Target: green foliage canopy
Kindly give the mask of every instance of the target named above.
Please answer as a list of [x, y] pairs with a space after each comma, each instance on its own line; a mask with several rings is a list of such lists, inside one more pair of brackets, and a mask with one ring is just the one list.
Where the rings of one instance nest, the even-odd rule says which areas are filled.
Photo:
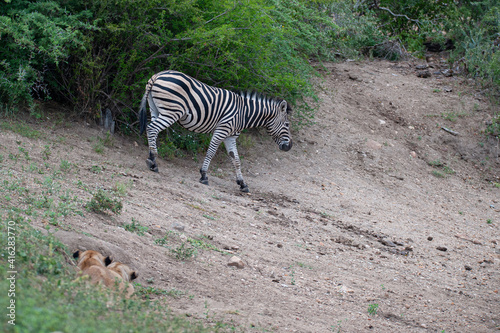
[[310, 79], [317, 73], [313, 65], [316, 61], [351, 58], [367, 55], [395, 59], [400, 55], [379, 50], [389, 43], [397, 44], [418, 56], [423, 55], [423, 43], [429, 39], [444, 43], [447, 37], [455, 41], [452, 62], [462, 58], [471, 74], [486, 78], [500, 86], [500, 56], [496, 44], [500, 37], [500, 6], [493, 0], [474, 1], [438, 0], [356, 0], [134, 0], [20, 0], [14, 1], [0, 0], [0, 41], [0, 112], [13, 113], [17, 105], [32, 105], [34, 99], [50, 98], [69, 103], [78, 113], [94, 120], [107, 108], [111, 109], [121, 130], [132, 131], [136, 123], [136, 111], [146, 82], [151, 75], [164, 69], [175, 69], [186, 73], [208, 84], [229, 89], [250, 89], [285, 98], [294, 104], [302, 105], [295, 115], [297, 123], [308, 123], [315, 113], [303, 102], [315, 97]]

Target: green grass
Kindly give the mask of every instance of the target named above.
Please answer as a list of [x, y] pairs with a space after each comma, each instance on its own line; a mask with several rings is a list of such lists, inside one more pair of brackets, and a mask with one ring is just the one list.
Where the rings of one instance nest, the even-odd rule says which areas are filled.
[[171, 249], [170, 250], [170, 254], [175, 258], [182, 261], [184, 260], [188, 260], [193, 258], [197, 256], [198, 251], [193, 247], [189, 246], [184, 242], [182, 242], [177, 248]]
[[13, 122], [1, 121], [0, 124], [0, 128], [4, 130], [9, 130], [16, 133], [28, 138], [35, 139], [41, 138], [43, 134], [39, 131], [32, 128], [28, 125], [20, 121]]
[[[116, 295], [110, 296], [107, 291], [99, 288], [91, 288], [83, 281], [75, 281], [76, 274], [73, 266], [69, 264], [71, 253], [52, 233], [53, 226], [61, 227], [64, 217], [73, 214], [83, 215], [81, 208], [83, 203], [72, 190], [64, 188], [65, 181], [63, 171], [70, 164], [63, 161], [59, 164], [49, 165], [53, 172], [41, 175], [37, 172], [44, 167], [34, 161], [24, 171], [20, 171], [18, 162], [28, 158], [30, 151], [21, 148], [11, 160], [4, 160], [5, 164], [0, 171], [0, 240], [5, 250], [0, 258], [0, 275], [6, 278], [0, 279], [0, 305], [4, 310], [4, 319], [0, 324], [1, 332], [139, 332], [214, 332], [213, 328], [207, 330], [198, 322], [188, 321], [182, 317], [173, 316], [167, 307], [155, 302], [150, 302], [145, 294], [159, 293], [172, 297], [181, 297], [186, 293], [174, 289], [160, 293], [159, 290], [148, 290], [142, 293], [140, 287], [136, 296], [129, 299], [123, 299]], [[29, 222], [36, 220], [47, 221], [45, 234], [33, 228]], [[11, 300], [15, 301], [15, 316], [11, 319], [6, 316]], [[100, 199], [96, 199], [96, 204], [105, 203], [106, 194]], [[37, 184], [33, 187], [27, 187], [28, 180], [33, 180]], [[6, 277], [15, 277], [15, 283], [10, 282]], [[81, 181], [74, 186], [87, 187]], [[16, 326], [9, 324], [8, 320], [15, 320]]]
[[[452, 168], [448, 166], [443, 162], [439, 160], [434, 160], [436, 161], [429, 161], [428, 164], [429, 165], [435, 168], [435, 170], [432, 171], [432, 175], [438, 178], [445, 178], [450, 175], [452, 175], [456, 173]], [[436, 169], [439, 169], [439, 171], [437, 170]]]
[[174, 288], [167, 290], [150, 286], [147, 287], [143, 286], [139, 283], [134, 283], [135, 287], [135, 294], [143, 297], [148, 299], [152, 296], [169, 296], [177, 299], [188, 294], [184, 291]]
[[[184, 316], [175, 317], [159, 298], [154, 302], [149, 300], [149, 295], [157, 295], [161, 298], [170, 297], [177, 298], [187, 296], [186, 292], [176, 289], [166, 290], [152, 287], [142, 288], [137, 285], [137, 293], [130, 299], [123, 299], [118, 295], [108, 295], [109, 291], [90, 286], [84, 281], [77, 281], [70, 250], [52, 235], [54, 231], [71, 227], [63, 223], [66, 216], [88, 214], [82, 209], [85, 205], [89, 211], [120, 213], [122, 205], [117, 195], [126, 195], [127, 186], [117, 182], [113, 191], [91, 190], [82, 180], [68, 179], [68, 172], [77, 165], [55, 156], [50, 145], [41, 142], [30, 149], [20, 143], [10, 151], [3, 151], [0, 155], [0, 240], [4, 250], [0, 258], [0, 291], [0, 305], [4, 310], [4, 319], [0, 324], [0, 332], [202, 332], [226, 331], [223, 323], [213, 321], [208, 329], [191, 318], [188, 322]], [[182, 260], [194, 257], [198, 250], [186, 242], [173, 250], [172, 254]], [[7, 310], [11, 299], [15, 301], [15, 326], [8, 323]], [[129, 227], [139, 234], [148, 229], [133, 219]], [[44, 222], [46, 233], [31, 226], [31, 221]], [[81, 200], [81, 190], [92, 195]], [[15, 274], [15, 285], [5, 278]], [[28, 129], [21, 127], [25, 134]], [[81, 232], [90, 237], [89, 233]], [[5, 149], [0, 143], [0, 149]]]
[[441, 114], [441, 117], [445, 120], [451, 121], [452, 122], [456, 122], [458, 118], [461, 118], [467, 116], [468, 114], [464, 112], [460, 112], [448, 111], [450, 112], [445, 112]]
[[[10, 220], [15, 234], [15, 260], [10, 267], [7, 256], [0, 257], [0, 274], [5, 277], [15, 275], [15, 285], [5, 278], [0, 280], [0, 289], [2, 293], [0, 305], [5, 310], [11, 300], [15, 300], [15, 326], [11, 325], [5, 317], [0, 326], [1, 332], [70, 332], [74, 333], [111, 332], [212, 332], [199, 323], [190, 322], [183, 318], [171, 315], [169, 309], [165, 306], [135, 297], [131, 299], [122, 299], [116, 296], [111, 299], [108, 293], [97, 288], [89, 288], [85, 282], [74, 282], [75, 272], [67, 263], [65, 258], [69, 258], [70, 254], [63, 244], [58, 241], [51, 233], [45, 235], [31, 227], [22, 216], [8, 212], [0, 218], [0, 233], [3, 243], [7, 244], [8, 224]], [[174, 297], [183, 296], [182, 292], [173, 290], [165, 293]], [[8, 289], [15, 290], [9, 297], [7, 293]], [[12, 270], [18, 273], [7, 273]]]
[[130, 232], [133, 232], [139, 235], [140, 236], [144, 236], [144, 235], [149, 229], [148, 227], [144, 226], [143, 226], [137, 221], [133, 218], [132, 219], [132, 223], [128, 224], [124, 224], [123, 227], [126, 230]]
[[113, 188], [114, 191], [116, 195], [120, 197], [124, 197], [127, 195], [128, 191], [129, 185], [123, 183], [117, 182], [116, 182]]
[[114, 198], [113, 194], [107, 192], [99, 188], [94, 194], [90, 201], [86, 203], [86, 208], [90, 211], [103, 214], [110, 211], [116, 214], [120, 214], [123, 207], [123, 205], [120, 200]]
[[73, 166], [73, 164], [65, 160], [61, 160], [59, 168], [61, 172], [66, 173], [70, 172], [72, 170]]
[[380, 306], [376, 303], [371, 303], [373, 304], [369, 304], [368, 309], [368, 311], [369, 315], [373, 316], [376, 315], [379, 307]]
[[154, 240], [154, 243], [160, 246], [163, 246], [168, 248], [168, 246], [167, 246], [173, 237], [174, 238], [176, 235], [177, 234], [173, 231], [170, 230], [162, 237]]

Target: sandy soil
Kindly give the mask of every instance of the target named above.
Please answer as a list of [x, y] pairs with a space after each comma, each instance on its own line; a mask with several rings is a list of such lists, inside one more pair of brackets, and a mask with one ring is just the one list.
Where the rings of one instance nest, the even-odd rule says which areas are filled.
[[[281, 152], [268, 136], [246, 136], [240, 146], [244, 176], [252, 193], [240, 194], [228, 156], [220, 149], [209, 170], [209, 187], [198, 183], [200, 165], [203, 157], [159, 160], [159, 174], [148, 171], [145, 163], [147, 147], [128, 138], [115, 137], [101, 155], [93, 149], [95, 138], [103, 135], [102, 130], [79, 122], [40, 129], [49, 135], [44, 139], [27, 139], [9, 131], [1, 133], [1, 154], [16, 150], [20, 140], [29, 150], [33, 160], [42, 162], [43, 147], [50, 141], [52, 149], [51, 161], [68, 160], [74, 167], [63, 183], [84, 201], [90, 198], [89, 192], [74, 185], [79, 181], [92, 190], [99, 188], [112, 189], [118, 183], [127, 185], [122, 214], [102, 215], [86, 212], [84, 217], [76, 215], [65, 219], [56, 235], [72, 249], [95, 249], [126, 263], [139, 272], [138, 282], [147, 287], [170, 291], [169, 295], [150, 295], [168, 304], [171, 311], [210, 323], [223, 322], [239, 331], [308, 332], [492, 332], [500, 329], [500, 230], [500, 190], [493, 182], [500, 183], [500, 151], [498, 142], [481, 134], [494, 112], [488, 101], [464, 78], [440, 75], [438, 62], [428, 69], [430, 78], [418, 78], [417, 62], [375, 62], [326, 64], [317, 80], [321, 90], [315, 125], [294, 132], [294, 146], [290, 152]], [[193, 247], [188, 239], [196, 239], [206, 248], [198, 248], [193, 258], [177, 260], [170, 250]], [[134, 221], [150, 229], [143, 236], [127, 231], [122, 227]], [[242, 269], [227, 265], [234, 254], [246, 264]], [[165, 236], [168, 243], [161, 246], [154, 241]], [[33, 224], [41, 229], [47, 221], [40, 220]], [[445, 127], [460, 134], [454, 135], [440, 128]]]

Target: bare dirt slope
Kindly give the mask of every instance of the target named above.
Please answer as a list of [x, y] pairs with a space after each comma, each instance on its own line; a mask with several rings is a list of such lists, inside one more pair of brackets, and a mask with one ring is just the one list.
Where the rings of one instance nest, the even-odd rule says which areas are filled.
[[[314, 125], [294, 133], [294, 147], [285, 154], [266, 136], [242, 138], [243, 173], [250, 188], [251, 194], [242, 194], [234, 181], [232, 165], [222, 151], [215, 157], [209, 172], [210, 187], [198, 183], [200, 162], [189, 158], [159, 161], [160, 173], [151, 173], [146, 167], [147, 147], [119, 137], [101, 154], [96, 153], [92, 144], [101, 131], [79, 123], [46, 131], [52, 146], [51, 161], [68, 160], [74, 165], [65, 182], [84, 202], [91, 196], [78, 181], [92, 190], [97, 188], [112, 189], [118, 183], [128, 185], [121, 215], [102, 215], [91, 213], [66, 218], [56, 235], [72, 249], [97, 249], [130, 265], [139, 272], [138, 282], [147, 287], [170, 291], [169, 295], [150, 296], [162, 300], [176, 313], [211, 322], [223, 322], [239, 331], [315, 332], [494, 332], [500, 328], [500, 230], [500, 189], [493, 184], [500, 183], [500, 151], [497, 142], [480, 134], [493, 112], [486, 99], [470, 87], [464, 79], [434, 74], [438, 67], [430, 68], [431, 78], [417, 77], [414, 63], [367, 62], [326, 65], [318, 82], [321, 98]], [[18, 141], [23, 141], [35, 160], [41, 160], [45, 142], [5, 132], [1, 134], [4, 153], [17, 149]], [[150, 229], [143, 236], [124, 230], [123, 225], [134, 221]], [[195, 257], [179, 260], [172, 251], [189, 249], [198, 246]], [[227, 265], [233, 254], [245, 263], [243, 270]], [[443, 126], [460, 134], [456, 136], [443, 130]], [[48, 221], [34, 222], [40, 228]], [[165, 239], [163, 247], [154, 240]]]

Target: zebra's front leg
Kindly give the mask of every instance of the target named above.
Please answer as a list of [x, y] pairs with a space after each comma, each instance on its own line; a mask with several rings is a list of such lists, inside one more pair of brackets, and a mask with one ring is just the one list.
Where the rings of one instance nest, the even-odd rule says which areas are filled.
[[207, 173], [206, 169], [204, 172], [203, 168], [204, 167], [200, 168], [200, 175], [201, 173], [200, 183], [201, 183], [205, 185], [209, 185], [207, 174]]
[[207, 185], [209, 184], [208, 180], [207, 173], [211, 160], [214, 156], [219, 146], [222, 141], [226, 136], [226, 131], [223, 129], [216, 129], [211, 139], [211, 141], [202, 166], [200, 169], [201, 178], [199, 179], [200, 183]]
[[247, 193], [250, 191], [247, 185], [244, 181], [241, 171], [241, 164], [237, 150], [236, 144], [236, 140], [239, 136], [232, 136], [225, 139], [224, 142], [227, 151], [231, 159], [236, 172], [236, 181], [239, 186], [240, 184], [240, 191]]

